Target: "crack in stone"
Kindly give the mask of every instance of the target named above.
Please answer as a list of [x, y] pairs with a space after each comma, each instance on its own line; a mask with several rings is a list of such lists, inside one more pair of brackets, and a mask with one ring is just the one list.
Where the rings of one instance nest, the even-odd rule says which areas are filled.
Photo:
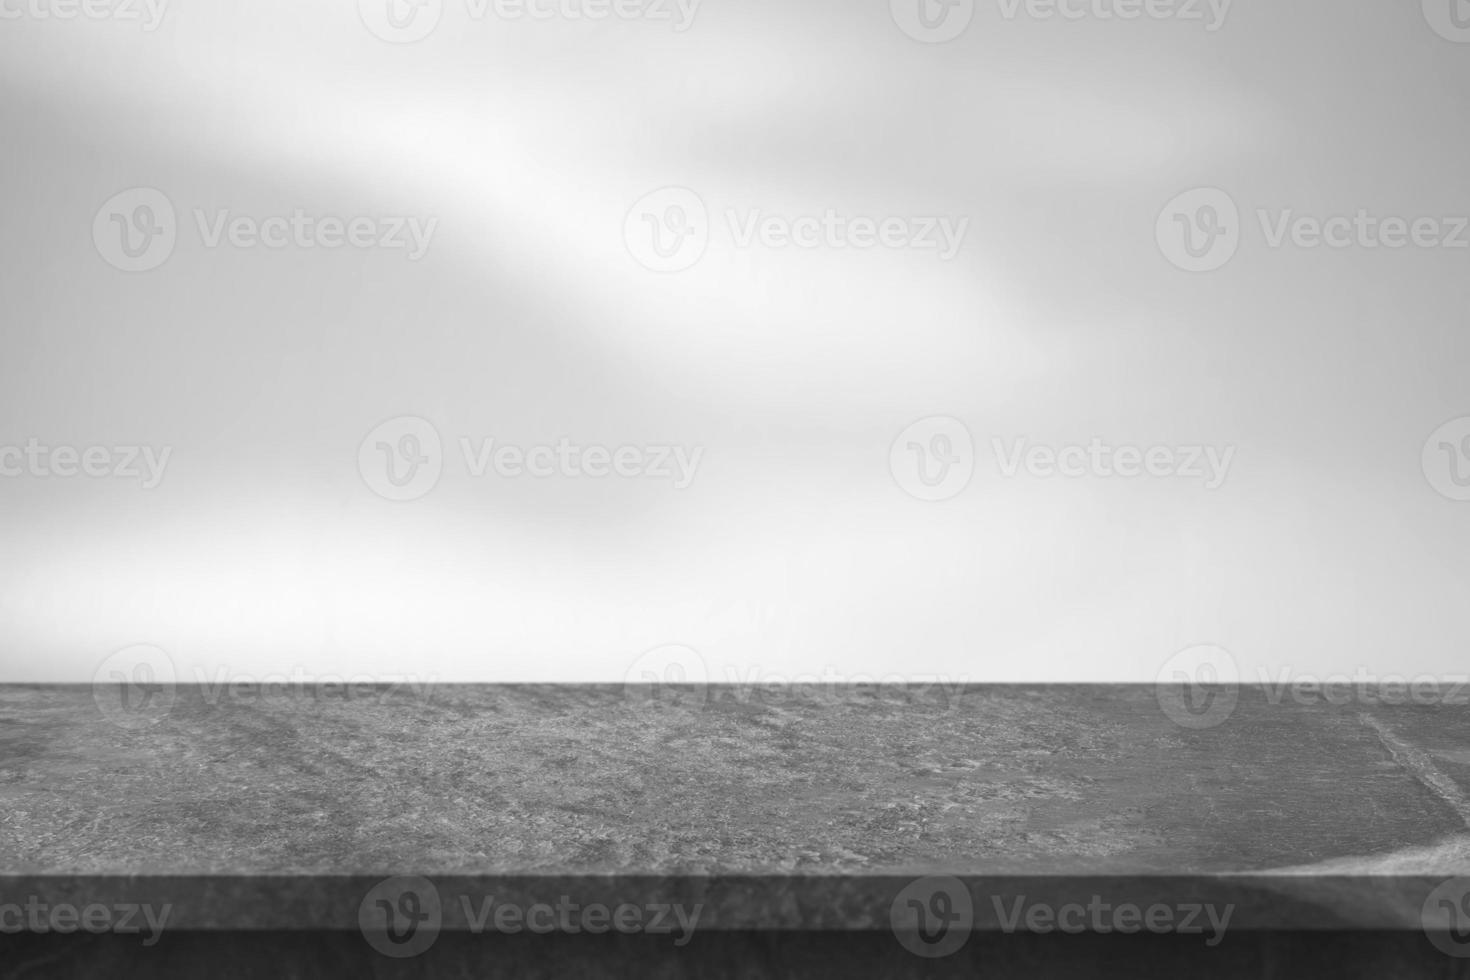
[[1450, 806], [1470, 829], [1470, 802], [1455, 782], [1435, 767], [1429, 755], [1401, 738], [1383, 723], [1368, 713], [1359, 713], [1358, 718], [1363, 724], [1373, 729], [1396, 762]]

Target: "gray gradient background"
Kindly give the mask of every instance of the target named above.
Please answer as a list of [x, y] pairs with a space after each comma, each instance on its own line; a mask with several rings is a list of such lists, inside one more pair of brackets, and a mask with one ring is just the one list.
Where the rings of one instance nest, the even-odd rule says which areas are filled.
[[[1226, 23], [1006, 20], [991, 0], [956, 41], [922, 45], [899, 31], [885, 2], [705, 0], [690, 31], [643, 22], [468, 22], [453, 1], [433, 37], [396, 46], [371, 36], [347, 0], [178, 1], [157, 33], [119, 22], [0, 20], [0, 443], [150, 444], [175, 450], [162, 487], [99, 479], [0, 479], [0, 680], [85, 681], [112, 650], [140, 642], [167, 648], [183, 672], [409, 672], [442, 680], [620, 681], [641, 650], [670, 643], [698, 648], [716, 673], [938, 673], [977, 680], [1149, 680], [1178, 648], [1213, 642], [1233, 651], [1243, 670], [1465, 673], [1470, 507], [1434, 492], [1419, 459], [1429, 433], [1470, 410], [1470, 251], [1266, 249], [1254, 208], [1405, 216], [1470, 214], [1470, 47], [1436, 35], [1415, 3], [1236, 2]], [[379, 500], [357, 473], [357, 445], [383, 419], [420, 414], [452, 438], [703, 445], [706, 456], [691, 490], [638, 481], [469, 480], [452, 465], [433, 494], [409, 505]], [[661, 276], [636, 264], [622, 238], [624, 215], [643, 194], [669, 184], [695, 188], [717, 209], [971, 216], [965, 248], [948, 264], [927, 253], [736, 250], [720, 235], [695, 269]], [[190, 234], [161, 269], [129, 276], [98, 257], [90, 227], [104, 200], [131, 186], [162, 188], [179, 207], [229, 207], [241, 213], [421, 214], [441, 219], [430, 254], [207, 250]], [[1229, 481], [1214, 493], [1182, 480], [1000, 479], [989, 456], [991, 435], [1052, 442], [1236, 444]], [[955, 500], [929, 505], [904, 494], [888, 470], [889, 445], [908, 424], [931, 414], [965, 419], [980, 451], [973, 483]], [[1198, 185], [1227, 188], [1248, 218], [1239, 255], [1209, 275], [1175, 269], [1155, 244], [1155, 218], [1173, 196]]]

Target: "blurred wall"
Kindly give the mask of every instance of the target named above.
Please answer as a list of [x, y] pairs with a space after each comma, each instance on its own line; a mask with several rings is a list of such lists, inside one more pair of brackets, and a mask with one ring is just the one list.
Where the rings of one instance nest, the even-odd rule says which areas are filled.
[[1456, 217], [1470, 215], [1470, 6], [1452, 0], [1394, 4], [957, 0], [619, 0], [617, 6], [448, 0], [191, 0], [0, 0], [0, 662], [4, 680], [88, 681], [116, 649], [155, 644], [185, 679], [291, 671], [474, 680], [622, 681], [650, 648], [689, 646], [713, 680], [810, 677], [1151, 681], [1184, 647], [1223, 646], [1248, 679], [1288, 672], [1464, 672], [1463, 598], [1470, 580], [1470, 234]]

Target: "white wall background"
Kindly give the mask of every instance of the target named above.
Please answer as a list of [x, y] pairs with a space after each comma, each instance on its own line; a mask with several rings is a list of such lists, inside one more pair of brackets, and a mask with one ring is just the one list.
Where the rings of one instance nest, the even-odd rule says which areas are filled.
[[[176, 1], [154, 31], [118, 18], [46, 19], [68, 0], [0, 0], [0, 446], [168, 447], [163, 482], [22, 473], [0, 478], [0, 681], [87, 681], [112, 651], [140, 642], [167, 649], [182, 679], [288, 671], [477, 680], [621, 681], [644, 649], [682, 643], [700, 651], [713, 678], [884, 675], [1001, 680], [1150, 681], [1180, 647], [1222, 644], [1245, 672], [1464, 673], [1470, 513], [1448, 476], [1421, 458], [1431, 432], [1470, 413], [1470, 248], [1271, 247], [1256, 215], [1470, 216], [1470, 30], [1457, 35], [1448, 5], [1235, 2], [1221, 24], [1179, 18], [1045, 18], [979, 0], [962, 35], [939, 45], [908, 37], [884, 0], [703, 0], [686, 31], [656, 20], [472, 17], [466, 0], [446, 0], [436, 30], [414, 45], [380, 41], [350, 0]], [[458, 452], [460, 436], [515, 444], [680, 445], [703, 450], [696, 480], [472, 477]], [[949, 262], [925, 250], [740, 247], [723, 213], [823, 214], [969, 218], [963, 245]], [[1235, 447], [1226, 481], [1211, 491], [1198, 478], [1004, 477], [991, 443], [1025, 436], [1035, 443]], [[413, 216], [438, 219], [429, 251], [206, 247], [193, 213]], [[662, 186], [693, 188], [709, 210], [710, 245], [694, 267], [661, 275], [641, 266], [623, 231], [631, 207]], [[428, 419], [444, 440], [443, 476], [420, 500], [384, 501], [359, 469], [359, 445], [378, 424], [401, 415]], [[961, 419], [975, 443], [973, 478], [945, 502], [918, 501], [890, 468], [890, 447], [908, 425], [932, 415]], [[1213, 272], [1181, 271], [1157, 241], [1156, 220], [1173, 197], [1193, 187], [1222, 188], [1240, 208], [1238, 252]], [[139, 186], [163, 192], [177, 211], [177, 244], [157, 269], [120, 272], [94, 243], [93, 222], [110, 197]]]

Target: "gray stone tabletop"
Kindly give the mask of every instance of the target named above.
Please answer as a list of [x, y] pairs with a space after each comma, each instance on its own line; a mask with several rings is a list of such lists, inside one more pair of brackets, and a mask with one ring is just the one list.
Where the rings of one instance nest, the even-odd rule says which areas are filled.
[[1448, 877], [1470, 873], [1470, 729], [1463, 704], [1291, 697], [1243, 687], [1225, 718], [1183, 717], [1154, 686], [968, 686], [961, 688], [629, 688], [605, 686], [471, 686], [229, 689], [194, 685], [146, 691], [75, 686], [0, 686], [0, 885], [64, 892], [153, 889], [190, 897], [178, 914], [201, 929], [292, 915], [349, 926], [362, 889], [387, 876], [410, 875], [514, 892], [552, 881], [581, 892], [691, 893], [707, 898], [706, 927], [876, 928], [895, 892], [913, 878], [943, 874], [1007, 894], [1022, 886], [1059, 895], [1107, 889], [1120, 896], [1227, 894], [1239, 903], [1241, 925], [1418, 929], [1427, 892]]

